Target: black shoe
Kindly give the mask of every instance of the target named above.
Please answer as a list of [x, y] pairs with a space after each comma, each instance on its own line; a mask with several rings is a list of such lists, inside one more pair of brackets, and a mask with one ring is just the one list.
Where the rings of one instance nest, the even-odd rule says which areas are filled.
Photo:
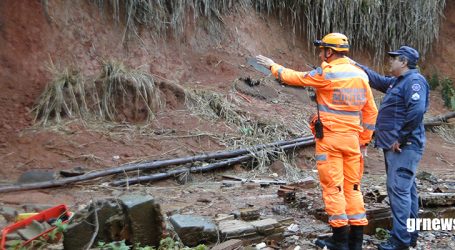
[[363, 234], [364, 226], [358, 226], [352, 225], [350, 226], [349, 239], [349, 249], [352, 250], [362, 250], [363, 236]]
[[408, 250], [409, 248], [409, 246], [404, 245], [400, 243], [400, 242], [396, 240], [391, 237], [388, 241], [382, 243], [378, 246], [378, 250]]
[[345, 226], [337, 228], [332, 227], [333, 235], [329, 238], [324, 240], [320, 239], [317, 239], [315, 243], [318, 246], [322, 248], [326, 247], [331, 250], [349, 250], [348, 242], [349, 226]]
[[417, 239], [411, 239], [410, 246], [411, 247], [416, 248], [417, 246]]

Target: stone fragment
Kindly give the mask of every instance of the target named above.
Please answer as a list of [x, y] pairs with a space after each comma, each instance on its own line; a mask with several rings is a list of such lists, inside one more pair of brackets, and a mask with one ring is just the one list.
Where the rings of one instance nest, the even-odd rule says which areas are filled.
[[18, 212], [15, 208], [4, 206], [0, 208], [0, 214], [2, 214], [7, 221], [10, 222], [14, 221], [16, 216], [17, 216]]
[[[64, 233], [63, 242], [64, 249], [73, 250], [86, 248], [92, 237], [95, 232], [95, 224], [98, 220], [98, 232], [95, 241], [110, 242], [110, 232], [107, 230], [105, 225], [107, 220], [111, 217], [119, 214], [123, 215], [122, 207], [119, 204], [115, 199], [109, 199], [98, 201], [94, 204], [91, 204], [85, 208], [79, 211], [75, 214], [73, 219]], [[96, 206], [96, 217], [94, 211]]]
[[170, 217], [170, 221], [173, 226], [179, 237], [186, 246], [196, 246], [202, 243], [213, 243], [217, 241], [217, 230], [216, 226], [208, 217], [188, 215], [182, 215], [178, 214]]
[[419, 195], [423, 206], [426, 207], [450, 206], [451, 206], [455, 205], [455, 193], [424, 193]]
[[18, 179], [17, 182], [18, 184], [31, 183], [41, 182], [55, 180], [55, 173], [51, 171], [35, 170], [25, 171]]
[[32, 221], [32, 222], [25, 227], [17, 230], [17, 233], [25, 240], [29, 240], [34, 238], [43, 232], [44, 232], [45, 229], [43, 225], [37, 221], [35, 220]]
[[269, 218], [261, 220], [253, 221], [250, 222], [256, 229], [259, 234], [264, 235], [269, 235], [277, 232], [274, 230], [280, 226], [277, 220], [272, 218]]
[[299, 181], [292, 184], [290, 185], [295, 186], [301, 189], [307, 189], [316, 188], [318, 184], [317, 183], [317, 182], [313, 177], [309, 176]]
[[130, 241], [135, 243], [139, 243], [143, 246], [158, 246], [162, 236], [164, 221], [161, 212], [160, 206], [155, 202], [153, 197], [148, 195], [133, 195], [126, 195], [119, 197], [126, 217], [126, 220], [129, 225]]
[[230, 220], [228, 221], [221, 221], [219, 224], [219, 230], [223, 239], [227, 239], [240, 238], [255, 236], [256, 234], [256, 230], [253, 225], [247, 222], [239, 220]]
[[248, 221], [255, 220], [259, 219], [260, 215], [259, 210], [255, 208], [242, 208], [240, 209], [239, 210], [240, 214], [240, 218], [243, 220]]

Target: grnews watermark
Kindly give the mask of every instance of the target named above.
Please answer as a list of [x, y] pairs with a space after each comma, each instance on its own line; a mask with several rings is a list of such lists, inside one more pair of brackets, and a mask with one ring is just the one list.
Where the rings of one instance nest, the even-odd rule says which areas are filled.
[[455, 230], [455, 219], [453, 218], [411, 218], [407, 219], [407, 231], [409, 232], [420, 231], [425, 231], [429, 230], [436, 231], [446, 231]]

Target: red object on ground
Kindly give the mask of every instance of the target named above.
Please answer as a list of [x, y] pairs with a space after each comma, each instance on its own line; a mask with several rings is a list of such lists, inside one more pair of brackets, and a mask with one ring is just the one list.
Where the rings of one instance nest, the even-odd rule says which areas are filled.
[[[66, 205], [62, 204], [42, 211], [39, 213], [26, 219], [17, 222], [6, 227], [2, 230], [1, 250], [6, 250], [5, 245], [6, 239], [6, 235], [17, 230], [25, 227], [30, 224], [34, 220], [40, 222], [61, 219], [63, 223], [67, 223], [71, 215]], [[34, 240], [48, 233], [57, 227], [53, 226], [35, 237], [29, 240], [24, 242], [21, 246], [25, 246]]]

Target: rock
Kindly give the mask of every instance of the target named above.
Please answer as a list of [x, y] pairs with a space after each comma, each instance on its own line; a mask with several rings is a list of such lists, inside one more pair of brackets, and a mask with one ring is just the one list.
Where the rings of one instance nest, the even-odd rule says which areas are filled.
[[127, 226], [125, 223], [125, 220], [123, 214], [119, 214], [112, 216], [106, 220], [105, 225], [105, 231], [104, 229], [105, 234], [105, 238], [107, 238], [106, 242], [119, 241], [123, 239], [130, 238], [125, 234], [129, 232], [126, 230]]
[[95, 233], [95, 222], [96, 222], [94, 210], [95, 206], [98, 219], [98, 233], [94, 242], [100, 241], [109, 242], [111, 241], [111, 233], [106, 228], [106, 221], [113, 216], [120, 214], [123, 215], [122, 208], [115, 199], [108, 199], [96, 202], [96, 206], [92, 204], [76, 213], [72, 221], [64, 233], [64, 238], [63, 243], [64, 249], [74, 250], [79, 249], [84, 249], [91, 239], [93, 234]]
[[31, 183], [48, 181], [55, 180], [54, 172], [50, 171], [34, 170], [29, 170], [31, 171], [27, 171], [20, 176], [17, 181], [18, 184]]
[[208, 217], [187, 215], [181, 215], [177, 214], [170, 217], [170, 221], [185, 246], [196, 246], [202, 243], [213, 243], [217, 241], [217, 230], [216, 226]]
[[6, 236], [6, 240], [21, 240], [21, 236], [16, 232], [10, 232], [12, 233], [8, 233]]
[[304, 179], [290, 185], [303, 189], [305, 189], [316, 188], [318, 184], [317, 183], [315, 179], [312, 177], [311, 176], [304, 178]]
[[437, 178], [430, 173], [425, 171], [421, 171], [417, 173], [416, 178], [420, 180], [424, 180], [428, 181], [432, 184], [437, 184]]
[[227, 241], [226, 241], [211, 248], [213, 250], [239, 250], [243, 249], [242, 245], [242, 241], [237, 239], [232, 239]]
[[435, 236], [433, 233], [427, 232], [422, 238], [427, 241], [431, 241], [435, 240], [436, 237]]
[[130, 242], [138, 243], [144, 246], [158, 246], [162, 236], [164, 221], [161, 212], [160, 206], [155, 202], [153, 197], [148, 195], [125, 195], [118, 198], [122, 204], [123, 209], [125, 213], [127, 223], [131, 226], [129, 226], [131, 237]]
[[288, 214], [289, 210], [288, 206], [284, 205], [275, 205], [274, 207], [273, 205], [272, 211], [276, 214], [280, 215], [284, 215]]
[[16, 216], [17, 216], [18, 212], [15, 208], [4, 206], [0, 208], [0, 213], [8, 222], [12, 222], [14, 221]]
[[62, 177], [70, 177], [77, 176], [85, 174], [86, 171], [85, 170], [86, 168], [82, 166], [78, 166], [71, 169], [63, 170], [62, 170], [59, 172]]
[[443, 209], [445, 210], [440, 211], [439, 216], [439, 218], [455, 218], [455, 207], [450, 207], [452, 208]]
[[17, 233], [25, 240], [29, 240], [34, 238], [40, 234], [45, 231], [46, 228], [40, 223], [38, 221], [34, 220], [32, 222], [25, 227], [17, 230]]
[[455, 193], [424, 193], [420, 195], [420, 198], [424, 207], [430, 207], [447, 206], [451, 206], [455, 205]]
[[231, 220], [229, 221], [221, 221], [219, 225], [219, 230], [223, 239], [227, 239], [240, 238], [255, 236], [256, 234], [256, 230], [253, 225], [247, 222], [239, 220]]
[[75, 250], [86, 249], [87, 247], [86, 245], [89, 243], [95, 230], [95, 226], [94, 226], [93, 222], [86, 218], [87, 219], [77, 222], [71, 222], [64, 233], [63, 242], [63, 246], [65, 250]]

